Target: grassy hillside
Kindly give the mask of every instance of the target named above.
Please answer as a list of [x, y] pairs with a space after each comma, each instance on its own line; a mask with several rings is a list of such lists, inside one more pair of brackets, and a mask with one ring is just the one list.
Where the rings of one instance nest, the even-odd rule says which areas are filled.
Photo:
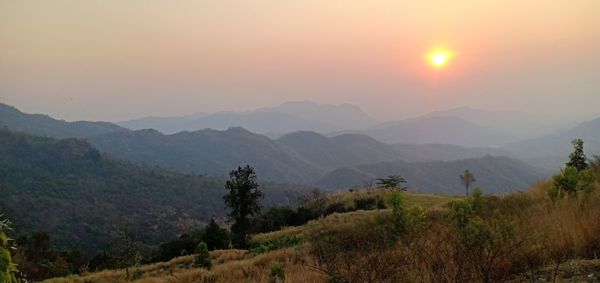
[[[600, 275], [600, 260], [596, 259], [600, 246], [600, 193], [598, 184], [595, 192], [581, 197], [551, 201], [546, 193], [552, 184], [545, 182], [532, 187], [529, 192], [495, 197], [454, 198], [432, 195], [405, 194], [405, 208], [418, 204], [425, 208], [425, 218], [421, 228], [414, 226], [393, 242], [388, 242], [387, 232], [394, 218], [392, 210], [359, 211], [328, 216], [299, 227], [288, 228], [281, 231], [257, 235], [252, 239], [256, 243], [277, 243], [278, 239], [291, 238], [299, 239], [292, 245], [275, 246], [272, 250], [224, 250], [210, 253], [214, 267], [210, 270], [194, 267], [193, 256], [182, 257], [163, 263], [133, 267], [137, 275], [134, 280], [127, 279], [124, 270], [110, 270], [45, 281], [51, 283], [94, 282], [257, 282], [276, 282], [271, 274], [274, 269], [281, 269], [285, 275], [285, 282], [330, 282], [337, 277], [336, 282], [597, 282]], [[469, 203], [479, 207], [473, 218], [466, 235], [456, 225], [457, 208]], [[389, 197], [389, 192], [365, 190], [332, 195], [327, 201], [347, 201], [373, 194]]]

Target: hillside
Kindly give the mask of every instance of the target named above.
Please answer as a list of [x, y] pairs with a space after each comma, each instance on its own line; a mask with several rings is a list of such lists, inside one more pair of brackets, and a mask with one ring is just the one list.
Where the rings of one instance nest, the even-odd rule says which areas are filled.
[[[253, 239], [254, 248], [247, 250], [216, 250], [209, 253], [213, 267], [209, 269], [196, 267], [194, 256], [179, 257], [167, 262], [136, 266], [135, 282], [143, 283], [158, 282], [277, 282], [275, 274], [285, 278], [285, 282], [301, 282], [322, 283], [335, 281], [347, 282], [448, 282], [455, 278], [462, 282], [596, 282], [600, 271], [600, 261], [594, 256], [597, 251], [600, 209], [596, 205], [600, 196], [597, 191], [587, 196], [589, 202], [580, 202], [574, 199], [564, 199], [554, 202], [546, 198], [550, 183], [541, 183], [527, 192], [502, 196], [476, 196], [465, 198], [405, 193], [402, 206], [410, 212], [405, 217], [412, 220], [404, 233], [393, 230], [398, 220], [392, 209], [336, 213], [310, 222], [302, 226], [285, 228], [279, 231], [255, 235]], [[94, 272], [77, 276], [49, 279], [46, 283], [105, 282], [129, 282], [125, 271], [121, 269]], [[338, 193], [328, 196], [327, 201], [351, 199], [379, 195], [389, 198], [391, 192], [382, 190], [360, 190], [349, 193]], [[462, 209], [468, 210], [470, 214], [460, 214]], [[398, 232], [397, 237], [390, 236]]]
[[172, 135], [164, 135], [154, 130], [143, 130], [124, 133], [113, 133], [89, 138], [90, 142], [96, 147], [101, 150], [128, 160], [162, 167], [188, 173], [195, 173], [211, 175], [225, 175], [232, 168], [243, 165], [252, 164], [262, 178], [269, 180], [283, 182], [301, 182], [312, 176], [318, 175], [318, 171], [293, 152], [284, 146], [264, 136], [252, 133], [242, 128], [231, 128], [225, 131], [220, 131], [207, 129], [193, 132], [183, 132]]
[[554, 118], [547, 115], [529, 113], [518, 111], [490, 111], [481, 109], [477, 109], [469, 107], [459, 107], [451, 109], [429, 113], [417, 118], [448, 117], [455, 117], [480, 125], [489, 129], [509, 134], [516, 140], [520, 140], [538, 137], [544, 135], [554, 132], [559, 129], [570, 125], [574, 122], [563, 119]]
[[453, 194], [464, 194], [465, 190], [458, 177], [465, 170], [470, 170], [478, 180], [474, 185], [484, 188], [488, 193], [501, 193], [520, 190], [524, 189], [549, 176], [550, 172], [533, 167], [523, 162], [505, 157], [498, 157], [486, 156], [481, 158], [452, 161], [415, 162], [409, 163], [400, 161], [379, 163], [342, 168], [331, 172], [316, 183], [321, 186], [330, 188], [359, 187], [372, 185], [375, 179], [387, 176], [400, 174], [407, 180], [409, 189], [417, 192]]
[[403, 158], [392, 146], [382, 143], [364, 135], [350, 134], [346, 134], [329, 138], [314, 132], [294, 132], [296, 133], [287, 134], [276, 141], [283, 144], [295, 152], [305, 160], [322, 171], [330, 171], [345, 166], [362, 164], [394, 160]]
[[[223, 193], [223, 179], [176, 173], [156, 168], [138, 166], [101, 154], [86, 142], [78, 139], [57, 140], [12, 133], [2, 130], [0, 134], [0, 184], [3, 196], [0, 200], [1, 212], [14, 221], [14, 228], [22, 234], [38, 231], [45, 231], [52, 235], [59, 247], [77, 247], [89, 252], [96, 252], [105, 248], [115, 239], [119, 230], [128, 225], [144, 230], [141, 241], [145, 244], [155, 244], [170, 239], [212, 217], [223, 217], [225, 213], [222, 197]], [[294, 195], [290, 189], [269, 185], [263, 188], [268, 194], [265, 205], [288, 203], [289, 197]]]
[[451, 116], [441, 117], [431, 117], [417, 118], [399, 121], [383, 123], [377, 126], [361, 131], [366, 134], [380, 141], [388, 143], [421, 144], [441, 143], [442, 144], [451, 144], [470, 147], [475, 146], [498, 146], [516, 140], [512, 136], [504, 132], [488, 128], [472, 122], [456, 117]]
[[572, 149], [571, 141], [578, 138], [583, 139], [585, 143], [585, 151], [588, 156], [600, 155], [600, 117], [577, 125], [569, 129], [556, 134], [548, 135], [538, 138], [512, 143], [502, 147], [502, 150], [509, 152], [531, 163], [535, 163], [546, 168], [554, 170], [558, 170], [562, 165], [568, 156]]
[[496, 156], [503, 156], [514, 157], [508, 152], [499, 148], [487, 147], [465, 147], [448, 144], [405, 144], [400, 143], [392, 145], [401, 157], [401, 160], [408, 162], [429, 161], [451, 161], [465, 159], [479, 158], [487, 155]]
[[[166, 135], [153, 130], [145, 130], [107, 134], [88, 138], [90, 142], [100, 150], [128, 160], [175, 170], [186, 173], [195, 173], [211, 175], [224, 175], [233, 167], [246, 164], [252, 164], [263, 179], [276, 182], [323, 185], [328, 188], [339, 188], [347, 186], [362, 186], [376, 178], [392, 174], [399, 174], [408, 176], [417, 184], [428, 187], [423, 189], [429, 192], [437, 192], [456, 193], [456, 188], [444, 192], [442, 184], [455, 179], [460, 174], [450, 175], [465, 169], [479, 166], [478, 162], [470, 161], [464, 163], [429, 163], [409, 166], [369, 165], [384, 162], [398, 162], [395, 164], [405, 164], [401, 160], [416, 162], [437, 160], [438, 156], [444, 160], [458, 160], [470, 157], [479, 158], [489, 153], [501, 155], [503, 151], [483, 148], [471, 149], [457, 146], [441, 145], [389, 145], [364, 135], [348, 134], [332, 137], [328, 137], [312, 132], [300, 132], [288, 134], [275, 141], [241, 128], [231, 128], [225, 131], [205, 130]], [[525, 187], [544, 175], [519, 162], [508, 162], [504, 159], [490, 158], [483, 164], [491, 169], [481, 173], [482, 180], [506, 180], [490, 189], [495, 191], [509, 188], [513, 189]], [[427, 173], [417, 173], [416, 167], [429, 168], [449, 173], [440, 177], [439, 181], [420, 181], [428, 178]], [[368, 174], [354, 174], [340, 173], [353, 166], [369, 172]], [[525, 172], [508, 177], [505, 172]], [[495, 172], [492, 168], [501, 169]]]
[[32, 114], [24, 113], [13, 107], [0, 103], [0, 128], [7, 128], [11, 130], [26, 133], [33, 135], [57, 138], [84, 137], [106, 133], [127, 131], [126, 129], [111, 123], [105, 122], [89, 122], [85, 121], [69, 122], [55, 119], [46, 115]]

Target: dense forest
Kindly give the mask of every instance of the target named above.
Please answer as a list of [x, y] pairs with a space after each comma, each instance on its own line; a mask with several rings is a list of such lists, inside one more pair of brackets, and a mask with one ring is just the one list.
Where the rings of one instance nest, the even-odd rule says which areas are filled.
[[[0, 202], [1, 211], [14, 222], [14, 226], [19, 233], [46, 232], [52, 235], [55, 244], [60, 247], [77, 247], [89, 252], [98, 252], [103, 250], [115, 240], [120, 229], [143, 228], [139, 241], [148, 244], [154, 244], [170, 239], [207, 221], [212, 217], [221, 218], [226, 215], [222, 201], [224, 179], [195, 175], [176, 173], [154, 167], [139, 166], [100, 153], [85, 141], [76, 139], [59, 140], [37, 137], [0, 130], [0, 184], [2, 195]], [[299, 187], [267, 184], [264, 189], [272, 192], [264, 201], [264, 205], [287, 204], [297, 196]]]

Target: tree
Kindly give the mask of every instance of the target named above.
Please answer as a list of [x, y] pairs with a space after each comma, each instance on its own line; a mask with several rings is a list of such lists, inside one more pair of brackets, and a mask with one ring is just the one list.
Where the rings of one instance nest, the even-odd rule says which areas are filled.
[[460, 176], [460, 180], [465, 187], [466, 189], [466, 194], [468, 197], [469, 193], [469, 185], [477, 181], [476, 180], [475, 176], [468, 170], [465, 170], [463, 174], [461, 175]]
[[2, 218], [2, 215], [0, 215], [0, 282], [13, 283], [19, 282], [16, 276], [17, 269], [15, 264], [12, 260], [10, 251], [12, 247], [11, 239], [6, 235], [5, 230], [10, 229], [9, 222], [8, 220]]
[[130, 277], [129, 267], [139, 263], [138, 243], [136, 240], [138, 233], [139, 235], [138, 227], [134, 226], [129, 218], [123, 222], [118, 225], [116, 232], [120, 240], [116, 246], [116, 257], [119, 265], [125, 269], [128, 280]]
[[197, 251], [195, 262], [196, 266], [202, 267], [205, 268], [210, 269], [211, 265], [210, 254], [207, 246], [205, 242], [200, 242], [197, 247], [196, 253]]
[[222, 249], [226, 249], [229, 244], [229, 236], [226, 230], [220, 227], [218, 223], [212, 217], [210, 221], [206, 227], [204, 233], [202, 237], [203, 242], [205, 242], [209, 250]]
[[407, 189], [400, 184], [402, 184], [407, 183], [405, 179], [399, 175], [391, 175], [386, 178], [380, 178], [376, 179], [376, 183], [378, 187], [383, 188], [390, 189], [394, 189], [398, 188], [402, 190], [406, 190]]
[[252, 228], [250, 218], [260, 212], [261, 208], [259, 201], [264, 195], [259, 189], [259, 185], [256, 181], [256, 175], [253, 168], [248, 165], [244, 167], [238, 167], [238, 169], [230, 172], [230, 177], [225, 186], [227, 193], [224, 197], [224, 201], [231, 211], [228, 215], [229, 220], [234, 222], [231, 228], [233, 245], [239, 248], [243, 248], [247, 247], [249, 233]]
[[574, 167], [578, 172], [587, 169], [588, 165], [587, 163], [587, 159], [584, 153], [583, 146], [584, 143], [582, 139], [576, 139], [572, 141], [572, 143], [574, 147], [574, 151], [570, 154], [569, 158], [570, 160], [565, 164], [568, 166]]

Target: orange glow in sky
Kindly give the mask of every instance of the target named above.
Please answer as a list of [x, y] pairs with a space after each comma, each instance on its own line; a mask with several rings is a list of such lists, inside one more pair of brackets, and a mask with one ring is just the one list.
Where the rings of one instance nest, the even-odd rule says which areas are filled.
[[431, 66], [437, 69], [441, 69], [447, 66], [451, 60], [454, 56], [453, 52], [449, 51], [445, 49], [436, 49], [427, 54], [426, 58], [429, 62]]

